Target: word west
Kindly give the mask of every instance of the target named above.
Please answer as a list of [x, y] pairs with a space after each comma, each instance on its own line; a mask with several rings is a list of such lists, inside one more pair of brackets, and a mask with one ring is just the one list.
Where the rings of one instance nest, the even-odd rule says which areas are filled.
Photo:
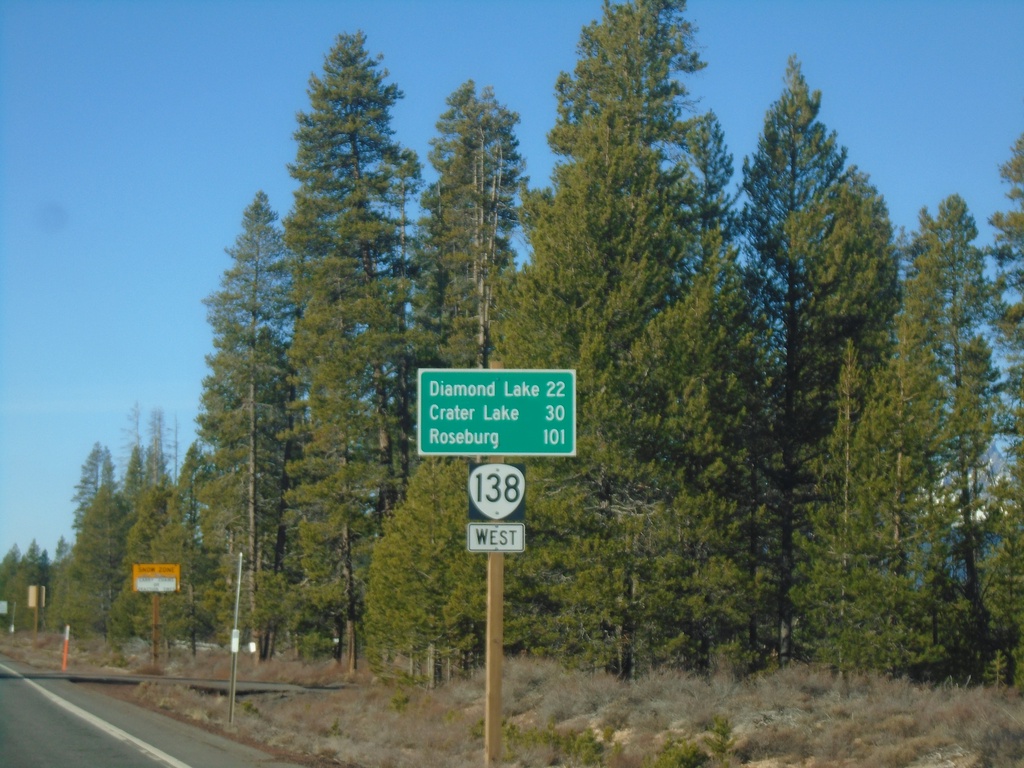
[[520, 552], [525, 551], [525, 525], [518, 523], [501, 524], [491, 523], [470, 523], [467, 527], [467, 547], [470, 552]]

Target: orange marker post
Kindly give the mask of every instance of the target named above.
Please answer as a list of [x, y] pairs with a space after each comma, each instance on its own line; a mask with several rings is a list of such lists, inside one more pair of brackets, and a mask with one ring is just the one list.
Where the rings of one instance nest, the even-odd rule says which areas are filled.
[[62, 659], [62, 672], [66, 671], [68, 659], [69, 645], [70, 626], [66, 624], [65, 631]]

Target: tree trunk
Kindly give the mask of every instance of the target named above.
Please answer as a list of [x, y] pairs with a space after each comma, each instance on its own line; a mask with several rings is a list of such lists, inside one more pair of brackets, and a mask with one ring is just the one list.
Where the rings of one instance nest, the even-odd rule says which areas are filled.
[[254, 618], [256, 614], [256, 577], [258, 569], [257, 534], [256, 530], [257, 522], [257, 436], [256, 395], [254, 378], [250, 377], [248, 399], [249, 421], [248, 478], [247, 491], [249, 574], [249, 583], [247, 587], [250, 620], [257, 642], [262, 645], [260, 628], [255, 625]]
[[342, 535], [342, 571], [345, 607], [344, 630], [344, 638], [338, 638], [344, 642], [344, 660], [346, 672], [352, 674], [357, 670], [356, 645], [356, 599], [351, 551], [351, 534], [349, 526], [345, 524]]

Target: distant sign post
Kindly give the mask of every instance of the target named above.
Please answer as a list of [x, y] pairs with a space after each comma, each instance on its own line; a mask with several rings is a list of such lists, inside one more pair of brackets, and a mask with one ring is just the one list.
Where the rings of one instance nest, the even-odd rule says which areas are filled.
[[33, 636], [33, 644], [37, 642], [39, 618], [39, 612], [40, 608], [45, 608], [46, 604], [46, 587], [38, 585], [30, 585], [28, 589], [27, 601], [28, 607], [34, 609]]
[[137, 564], [132, 565], [133, 575], [133, 591], [140, 592], [148, 592], [153, 594], [152, 603], [152, 660], [155, 666], [158, 661], [159, 639], [159, 597], [161, 593], [176, 592], [180, 590], [180, 564], [159, 563], [149, 564]]
[[158, 593], [167, 592], [177, 592], [180, 588], [180, 565], [163, 563], [157, 564], [137, 564], [132, 565], [133, 571], [133, 591]]

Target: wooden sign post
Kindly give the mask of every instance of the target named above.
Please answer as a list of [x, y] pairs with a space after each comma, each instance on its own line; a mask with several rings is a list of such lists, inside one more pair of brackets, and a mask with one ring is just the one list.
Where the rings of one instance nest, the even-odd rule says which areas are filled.
[[489, 552], [488, 556], [487, 579], [486, 658], [485, 711], [485, 760], [487, 766], [496, 766], [502, 761], [502, 688], [503, 666], [503, 603], [504, 581], [504, 552]]
[[502, 456], [576, 456], [576, 379], [574, 370], [508, 370], [493, 361], [488, 369], [422, 369], [418, 370], [417, 447], [420, 456], [468, 456], [482, 462], [486, 456], [491, 462], [484, 471], [471, 463], [468, 487], [470, 518], [467, 528], [467, 549], [474, 552], [487, 552], [486, 678], [484, 732], [485, 766], [492, 768], [502, 763], [502, 715], [504, 552], [522, 552], [525, 548], [525, 477], [523, 465], [504, 465]]
[[28, 607], [34, 608], [33, 633], [33, 645], [37, 645], [38, 641], [39, 611], [41, 607], [45, 607], [46, 591], [46, 586], [33, 585], [28, 587]]
[[158, 663], [159, 653], [159, 597], [162, 592], [176, 592], [180, 590], [180, 564], [136, 564], [132, 565], [133, 571], [133, 592], [152, 592], [152, 661], [154, 666]]

